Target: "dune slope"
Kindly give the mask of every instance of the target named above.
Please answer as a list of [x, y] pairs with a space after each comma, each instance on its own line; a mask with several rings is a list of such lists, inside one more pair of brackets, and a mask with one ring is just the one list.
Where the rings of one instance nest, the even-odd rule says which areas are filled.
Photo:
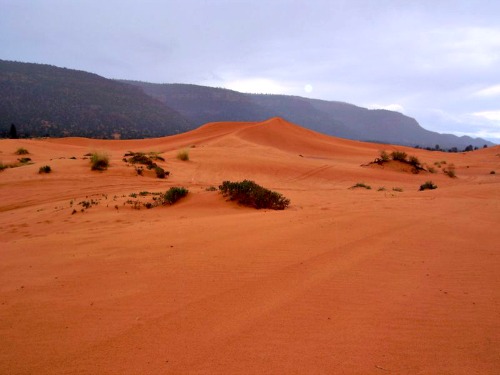
[[[34, 140], [0, 140], [0, 160], [5, 164], [17, 162], [16, 149], [26, 148], [33, 163], [0, 171], [0, 341], [0, 373], [19, 374], [139, 374], [314, 374], [347, 373], [448, 374], [495, 373], [500, 367], [500, 260], [496, 227], [500, 221], [500, 147], [490, 148], [462, 154], [450, 154], [344, 140], [325, 136], [275, 118], [261, 123], [211, 123], [185, 134], [148, 140], [108, 141], [77, 138]], [[226, 201], [218, 192], [207, 189], [224, 181], [250, 179], [291, 199], [291, 206], [284, 211], [255, 210]], [[404, 150], [437, 172], [414, 174], [391, 168], [366, 167], [383, 150]], [[122, 159], [127, 151], [157, 152], [167, 160], [157, 163], [170, 172], [168, 179], [158, 179], [148, 169], [140, 176]], [[136, 210], [130, 202], [151, 200], [152, 195], [140, 196], [140, 192], [164, 192], [171, 186], [185, 186], [191, 193], [175, 205]], [[92, 172], [85, 154], [96, 150], [107, 152], [111, 161], [108, 171]], [[431, 179], [439, 189], [418, 192], [419, 185]], [[189, 162], [176, 159], [178, 150], [189, 150]], [[450, 178], [442, 172], [454, 164], [457, 178]], [[50, 165], [53, 173], [38, 174], [41, 165]], [[373, 189], [349, 188], [357, 183], [369, 184]]]

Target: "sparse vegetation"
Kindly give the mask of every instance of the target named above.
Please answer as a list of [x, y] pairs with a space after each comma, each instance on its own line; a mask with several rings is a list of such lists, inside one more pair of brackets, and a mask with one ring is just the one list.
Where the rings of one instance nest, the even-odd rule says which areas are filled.
[[[163, 179], [171, 173], [166, 171], [161, 167], [157, 165], [155, 161], [159, 160], [162, 161], [166, 160], [156, 152], [151, 152], [147, 154], [142, 152], [136, 152], [128, 151], [124, 156], [123, 161], [128, 163], [135, 164], [145, 165], [148, 170], [154, 170], [157, 177]], [[137, 175], [143, 175], [143, 170], [142, 166], [136, 166], [135, 169]]]
[[24, 155], [29, 154], [29, 151], [26, 149], [21, 147], [16, 150], [15, 154], [20, 155]]
[[392, 159], [396, 161], [400, 161], [405, 162], [408, 160], [406, 160], [407, 156], [406, 152], [400, 151], [393, 151], [391, 154]]
[[426, 181], [425, 183], [420, 186], [419, 191], [427, 190], [428, 189], [432, 190], [437, 188], [437, 185], [433, 184], [433, 182], [431, 181]]
[[177, 153], [177, 159], [184, 161], [189, 161], [189, 150], [185, 149], [180, 151]]
[[290, 204], [290, 200], [279, 193], [267, 189], [257, 184], [253, 181], [247, 180], [239, 182], [224, 181], [219, 187], [219, 189], [224, 196], [229, 198], [229, 200], [236, 201], [240, 204], [252, 207], [259, 209], [266, 208], [277, 210], [283, 210]]
[[495, 174], [497, 173], [493, 170], [489, 172], [491, 173], [490, 174], [494, 175]]
[[399, 187], [393, 187], [392, 190], [396, 192], [403, 192], [403, 188]]
[[388, 190], [384, 187], [380, 187], [376, 190], [379, 191], [385, 191]]
[[188, 190], [186, 188], [182, 187], [171, 187], [165, 194], [163, 198], [164, 202], [169, 204], [171, 205], [178, 201], [180, 199], [184, 197], [188, 194]]
[[19, 158], [18, 161], [22, 164], [26, 164], [30, 162], [31, 162], [31, 158], [25, 157], [23, 158]]
[[91, 170], [103, 171], [107, 169], [109, 165], [109, 155], [103, 152], [94, 152], [90, 154]]
[[157, 166], [154, 168], [157, 178], [163, 179], [167, 176], [168, 176], [170, 172], [167, 171], [167, 172], [162, 168], [158, 166]]
[[454, 164], [449, 164], [447, 168], [443, 168], [443, 173], [447, 175], [451, 178], [456, 178], [456, 175], [455, 168]]
[[214, 186], [210, 186], [205, 189], [207, 191], [217, 191], [217, 188]]
[[360, 188], [364, 188], [368, 190], [372, 189], [371, 188], [371, 186], [367, 185], [368, 184], [358, 182], [354, 185], [349, 188], [351, 189]]
[[384, 162], [388, 162], [390, 159], [390, 157], [388, 153], [384, 150], [383, 149], [380, 153], [380, 161]]
[[433, 167], [428, 167], [427, 169], [430, 173], [434, 173], [433, 174], [437, 172], [435, 168]]
[[48, 165], [46, 165], [39, 168], [39, 174], [45, 173], [46, 174], [51, 173], [51, 171], [52, 171], [50, 166]]

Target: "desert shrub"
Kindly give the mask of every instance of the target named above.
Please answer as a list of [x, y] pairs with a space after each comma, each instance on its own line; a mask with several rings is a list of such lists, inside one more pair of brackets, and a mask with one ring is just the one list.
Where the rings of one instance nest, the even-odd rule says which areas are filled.
[[406, 162], [407, 154], [403, 151], [393, 151], [391, 154], [392, 159], [398, 161]]
[[47, 174], [51, 172], [52, 171], [50, 166], [48, 165], [44, 165], [46, 166], [43, 166], [39, 168], [39, 172], [40, 174], [45, 173]]
[[171, 187], [165, 194], [163, 198], [163, 201], [171, 205], [178, 201], [180, 199], [184, 197], [188, 194], [188, 190], [186, 188], [182, 187]]
[[399, 187], [393, 187], [392, 190], [396, 192], [403, 192], [403, 188]]
[[31, 160], [31, 158], [25, 157], [23, 158], [19, 158], [18, 161], [23, 164], [29, 163]]
[[426, 182], [420, 186], [419, 191], [421, 191], [429, 189], [436, 189], [437, 187], [438, 186], [432, 183], [434, 182], [430, 181], [428, 181]]
[[205, 189], [207, 191], [217, 191], [217, 188], [214, 186], [210, 186]]
[[158, 166], [157, 166], [154, 168], [157, 178], [163, 179], [171, 173], [167, 171], [166, 171], [162, 168]]
[[177, 155], [177, 159], [184, 161], [188, 161], [189, 159], [189, 151], [186, 149], [179, 151]]
[[351, 189], [360, 188], [364, 188], [370, 190], [371, 188], [372, 187], [364, 183], [359, 183], [359, 182], [349, 188]]
[[0, 161], [0, 171], [2, 171], [7, 168], [8, 168], [8, 165], [7, 165]]
[[495, 174], [497, 173], [493, 170], [489, 172], [491, 173], [490, 174], [494, 175]]
[[456, 176], [455, 168], [454, 164], [449, 164], [448, 167], [443, 169], [443, 173], [447, 175], [451, 178], [455, 178]]
[[29, 154], [29, 151], [26, 149], [21, 147], [16, 150], [15, 154], [20, 155], [24, 155]]
[[376, 190], [379, 191], [385, 191], [388, 190], [384, 187], [380, 187]]
[[428, 167], [428, 171], [431, 173], [433, 173], [433, 174], [437, 172], [435, 168], [433, 167]]
[[236, 201], [240, 204], [245, 205], [259, 209], [266, 208], [277, 210], [283, 210], [289, 205], [290, 201], [280, 193], [269, 190], [257, 184], [253, 181], [247, 180], [236, 182], [225, 181], [218, 187], [222, 194], [232, 200]]
[[383, 162], [388, 162], [390, 159], [390, 157], [388, 153], [384, 150], [380, 152], [380, 156], [379, 160]]
[[135, 167], [135, 172], [136, 170], [137, 175], [141, 175], [142, 177], [143, 173], [143, 167], [141, 166], [139, 167]]
[[422, 168], [419, 159], [415, 156], [409, 156], [408, 163], [415, 167], [416, 168]]
[[110, 156], [105, 153], [101, 152], [94, 152], [90, 155], [91, 169], [91, 170], [95, 170], [102, 171], [107, 169], [109, 165], [109, 157]]

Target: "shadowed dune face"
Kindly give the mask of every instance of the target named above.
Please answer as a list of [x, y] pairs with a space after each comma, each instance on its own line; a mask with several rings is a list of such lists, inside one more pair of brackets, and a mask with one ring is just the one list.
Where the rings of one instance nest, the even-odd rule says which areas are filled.
[[[0, 140], [0, 161], [5, 164], [17, 162], [16, 149], [26, 148], [33, 163], [0, 171], [0, 341], [0, 373], [131, 373], [213, 374], [340, 373], [495, 373], [500, 366], [500, 287], [497, 227], [500, 220], [500, 147], [453, 154], [344, 140], [318, 134], [277, 118], [260, 123], [210, 123], [190, 132], [165, 138], [125, 141], [108, 141], [77, 138], [34, 140]], [[206, 189], [227, 180], [250, 179], [291, 199], [291, 206], [283, 211], [256, 210], [228, 202], [216, 191]], [[383, 151], [403, 150], [436, 171], [412, 174], [399, 168], [364, 167]], [[167, 179], [157, 179], [151, 170], [137, 176], [135, 167], [121, 160], [126, 152], [156, 152], [166, 159], [157, 163], [171, 174]], [[139, 192], [164, 192], [174, 185], [189, 188], [188, 196], [174, 205], [136, 210], [128, 201], [146, 202], [152, 195], [141, 196]], [[105, 172], [91, 171], [87, 153], [99, 150], [110, 155], [110, 166]], [[430, 179], [438, 186], [437, 190], [418, 192], [419, 186]], [[176, 159], [178, 150], [189, 150], [189, 162]], [[457, 178], [450, 178], [443, 171], [453, 163]], [[37, 172], [42, 165], [50, 165], [52, 172], [44, 175]], [[359, 182], [372, 187], [348, 189]]]

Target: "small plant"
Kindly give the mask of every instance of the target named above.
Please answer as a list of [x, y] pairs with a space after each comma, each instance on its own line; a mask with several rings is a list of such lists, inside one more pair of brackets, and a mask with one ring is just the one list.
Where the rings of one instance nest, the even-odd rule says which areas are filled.
[[91, 169], [92, 170], [94, 170], [103, 171], [107, 169], [109, 165], [109, 157], [106, 153], [100, 152], [95, 152], [90, 155]]
[[177, 159], [184, 161], [188, 161], [189, 159], [189, 151], [186, 149], [179, 151], [177, 155]]
[[178, 201], [180, 199], [184, 197], [188, 194], [188, 190], [186, 188], [182, 187], [171, 187], [165, 194], [163, 198], [163, 201], [171, 205]]
[[31, 158], [25, 157], [23, 158], [19, 158], [18, 161], [22, 164], [26, 164], [30, 162], [31, 162]]
[[435, 174], [433, 173], [437, 173], [436, 169], [433, 167], [428, 167], [428, 170], [429, 172]]
[[50, 166], [48, 165], [46, 165], [39, 168], [39, 174], [45, 173], [46, 174], [51, 173], [51, 171], [52, 171]]
[[456, 175], [455, 168], [454, 164], [449, 164], [448, 167], [443, 169], [443, 173], [447, 175], [451, 178], [456, 178]]
[[2, 171], [7, 168], [9, 167], [9, 166], [0, 161], [0, 171]]
[[385, 191], [388, 190], [384, 187], [380, 187], [376, 190], [379, 191]]
[[26, 149], [21, 147], [16, 150], [15, 154], [20, 155], [24, 155], [29, 154], [29, 151]]
[[433, 184], [433, 182], [432, 181], [428, 181], [426, 182], [420, 186], [419, 191], [427, 190], [428, 189], [432, 190], [437, 188], [437, 185]]
[[380, 152], [380, 156], [379, 160], [383, 162], [388, 162], [390, 159], [390, 157], [388, 153], [384, 150]]
[[418, 169], [420, 169], [422, 168], [421, 164], [419, 160], [416, 156], [410, 156], [408, 160], [408, 163]]
[[403, 192], [403, 188], [399, 187], [393, 187], [392, 190], [396, 192]]
[[219, 187], [219, 189], [224, 196], [229, 197], [229, 200], [234, 200], [243, 205], [245, 205], [259, 209], [266, 208], [277, 210], [283, 210], [289, 205], [290, 200], [279, 193], [267, 189], [257, 184], [253, 181], [247, 180], [239, 182], [224, 181]]
[[364, 188], [368, 190], [372, 189], [370, 188], [372, 187], [364, 183], [357, 183], [351, 187], [349, 188], [351, 189], [360, 188]]
[[214, 186], [210, 186], [205, 189], [207, 191], [217, 191], [217, 188]]
[[157, 166], [154, 168], [157, 178], [163, 179], [171, 173], [167, 171], [166, 171], [162, 168], [158, 166]]
[[392, 159], [396, 161], [399, 161], [406, 162], [407, 155], [405, 152], [401, 151], [393, 151], [391, 154]]
[[494, 175], [495, 174], [497, 173], [493, 170], [489, 172], [491, 173], [490, 174]]

